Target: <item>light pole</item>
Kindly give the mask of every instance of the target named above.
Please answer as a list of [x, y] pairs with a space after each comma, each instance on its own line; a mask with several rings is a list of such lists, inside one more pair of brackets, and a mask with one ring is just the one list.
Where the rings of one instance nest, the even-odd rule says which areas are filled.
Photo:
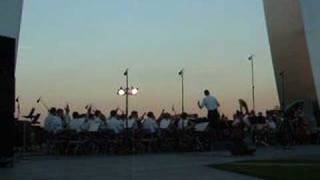
[[180, 70], [178, 74], [180, 75], [181, 79], [181, 91], [182, 105], [181, 103], [182, 108], [181, 106], [182, 113], [185, 112], [184, 105], [184, 69]]
[[137, 95], [138, 91], [138, 88], [133, 87], [129, 88], [129, 76], [128, 69], [126, 69], [125, 73], [124, 71], [124, 75], [126, 78], [126, 83], [125, 88], [120, 87], [118, 90], [117, 94], [121, 96], [124, 96], [125, 95], [126, 102], [125, 106], [126, 120], [127, 118], [126, 123], [126, 128], [128, 128], [128, 122], [129, 106], [129, 96]]
[[[129, 97], [129, 92], [128, 94], [129, 86], [129, 80], [128, 67], [124, 73], [125, 78], [126, 76], [126, 94], [125, 92], [126, 96], [126, 107], [125, 111], [126, 113], [126, 117], [128, 117], [128, 110], [129, 106], [128, 108], [129, 104], [129, 101], [128, 103]], [[126, 121], [126, 125], [129, 125], [127, 123]]]
[[252, 110], [255, 111], [255, 85], [254, 70], [254, 55], [250, 55], [248, 58], [248, 59], [251, 63], [251, 75], [252, 91]]

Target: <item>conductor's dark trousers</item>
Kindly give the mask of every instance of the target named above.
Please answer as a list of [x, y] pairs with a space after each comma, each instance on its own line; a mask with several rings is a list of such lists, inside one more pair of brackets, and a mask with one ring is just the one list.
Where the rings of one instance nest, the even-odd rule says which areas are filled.
[[207, 116], [209, 123], [210, 130], [212, 130], [216, 128], [217, 128], [218, 121], [220, 117], [220, 115], [218, 111], [219, 110], [208, 110], [208, 114]]

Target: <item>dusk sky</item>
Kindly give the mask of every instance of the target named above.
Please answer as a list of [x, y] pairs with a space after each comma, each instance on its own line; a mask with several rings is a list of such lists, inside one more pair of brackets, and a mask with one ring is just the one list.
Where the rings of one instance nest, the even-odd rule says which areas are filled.
[[203, 90], [207, 88], [218, 98], [222, 106], [221, 111], [230, 116], [238, 106], [238, 99], [243, 98], [251, 105], [251, 71], [250, 63], [247, 59], [249, 54], [255, 54], [256, 90], [256, 101], [258, 111], [273, 108], [278, 103], [262, 3], [261, 0], [109, 0], [25, 0], [24, 5], [17, 68], [17, 94], [21, 97], [23, 113], [27, 111], [34, 105], [37, 98], [41, 95], [49, 106], [64, 106], [67, 102], [71, 104], [72, 109], [82, 111], [85, 105], [91, 103], [106, 113], [118, 106], [124, 109], [124, 98], [116, 95], [117, 89], [125, 83], [123, 73], [126, 68], [130, 69], [130, 85], [139, 87], [140, 91], [139, 95], [130, 98], [130, 110], [134, 109], [143, 112], [152, 110], [157, 114], [163, 109], [170, 111], [174, 104], [178, 112], [181, 108], [180, 79], [177, 73], [181, 68], [185, 69], [186, 112], [204, 114], [205, 110], [198, 110], [196, 102], [203, 98]]

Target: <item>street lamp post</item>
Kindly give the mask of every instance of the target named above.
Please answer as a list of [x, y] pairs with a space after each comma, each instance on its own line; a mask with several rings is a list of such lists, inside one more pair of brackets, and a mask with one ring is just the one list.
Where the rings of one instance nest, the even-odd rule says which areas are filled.
[[126, 83], [125, 88], [120, 87], [117, 93], [117, 94], [121, 96], [125, 96], [126, 101], [125, 104], [125, 113], [127, 118], [126, 123], [126, 128], [128, 128], [128, 122], [129, 106], [129, 96], [132, 96], [137, 94], [138, 92], [138, 88], [133, 87], [129, 88], [129, 76], [128, 69], [126, 69], [125, 73], [124, 71], [124, 75], [126, 78]]
[[184, 105], [184, 69], [182, 69], [178, 74], [180, 75], [181, 79], [181, 91], [182, 105], [181, 104], [182, 108], [181, 106], [182, 113], [185, 112]]
[[[124, 71], [124, 76], [126, 76], [126, 89], [125, 87], [126, 91], [125, 89], [126, 94], [125, 92], [126, 96], [126, 108], [125, 106], [126, 117], [128, 117], [129, 104], [128, 100], [129, 102], [129, 92], [128, 94], [129, 88], [129, 78], [128, 69], [126, 69], [125, 73]], [[128, 128], [128, 124], [126, 121], [126, 125]]]
[[255, 111], [255, 85], [254, 70], [254, 55], [250, 55], [248, 58], [248, 59], [251, 63], [251, 76], [252, 92], [252, 110]]

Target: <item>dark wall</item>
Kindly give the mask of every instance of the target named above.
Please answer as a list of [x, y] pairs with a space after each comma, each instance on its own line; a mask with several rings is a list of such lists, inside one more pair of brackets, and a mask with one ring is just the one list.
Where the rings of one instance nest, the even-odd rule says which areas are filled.
[[6, 37], [0, 36], [0, 156], [3, 157], [13, 156], [13, 146], [14, 122], [15, 100], [15, 39], [10, 38]]

